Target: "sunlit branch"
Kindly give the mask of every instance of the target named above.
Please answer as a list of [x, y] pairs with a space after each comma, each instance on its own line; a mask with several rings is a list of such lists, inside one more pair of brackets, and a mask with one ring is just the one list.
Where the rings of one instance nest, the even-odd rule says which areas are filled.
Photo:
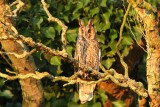
[[24, 5], [24, 4], [21, 0], [17, 0], [13, 2], [10, 6], [16, 5], [16, 9], [12, 11], [13, 15], [10, 16], [13, 17], [17, 17], [17, 13]]
[[[63, 59], [68, 61], [69, 62], [73, 63], [73, 64], [75, 67], [83, 69], [84, 71], [91, 72], [91, 75], [96, 76], [97, 76], [98, 80], [94, 81], [86, 82], [86, 84], [90, 84], [97, 83], [108, 80], [109, 79], [113, 81], [116, 84], [123, 87], [128, 87], [141, 96], [146, 97], [148, 96], [147, 92], [143, 86], [143, 84], [139, 82], [136, 82], [128, 77], [123, 76], [122, 74], [118, 74], [114, 69], [106, 70], [100, 63], [100, 67], [101, 69], [104, 73], [99, 72], [83, 64], [82, 63], [80, 68], [78, 65], [80, 64], [75, 59], [71, 58], [71, 59], [64, 55], [62, 51], [60, 51], [54, 50], [40, 43], [37, 43], [32, 40], [32, 38], [27, 38], [21, 35], [16, 36], [8, 35], [10, 36], [6, 36], [0, 37], [0, 40], [22, 40], [20, 41], [27, 43], [29, 46], [33, 47], [39, 51], [43, 51], [51, 55], [56, 56], [61, 56]], [[5, 74], [0, 73], [0, 77], [6, 78], [7, 80], [22, 79], [30, 78], [31, 77], [37, 79], [41, 79], [45, 77], [48, 77], [52, 79], [52, 81], [62, 81], [69, 82], [64, 86], [71, 84], [79, 83], [80, 82], [85, 83], [85, 81], [80, 79], [81, 78], [77, 78], [78, 75], [76, 74], [70, 77], [58, 76], [54, 77], [50, 74], [46, 72], [44, 74], [42, 73], [35, 73], [37, 74], [32, 73], [26, 74], [27, 76], [21, 74], [20, 76], [19, 74], [15, 76], [9, 76]]]
[[13, 52], [4, 52], [0, 51], [0, 54], [13, 55], [17, 58], [22, 58], [27, 57], [37, 51], [35, 50], [37, 49], [34, 49], [29, 52], [25, 51], [24, 50], [22, 54], [18, 54]]
[[[78, 83], [89, 84], [93, 84], [108, 80], [110, 79], [111, 80], [116, 84], [123, 87], [128, 87], [139, 95], [144, 97], [146, 98], [148, 96], [147, 91], [143, 88], [143, 84], [139, 82], [135, 82], [135, 81], [129, 78], [124, 77], [122, 74], [120, 74], [116, 73], [113, 69], [109, 70], [105, 70], [106, 73], [102, 73], [100, 74], [101, 76], [98, 80], [92, 81], [87, 81], [83, 80], [78, 77], [81, 74], [78, 74], [78, 72], [74, 74], [70, 77], [61, 76], [57, 76], [55, 77], [47, 72], [43, 72], [39, 73], [41, 72], [30, 73], [23, 75], [25, 74], [17, 74], [13, 76], [10, 76], [6, 74], [2, 73], [0, 73], [0, 77], [6, 78], [6, 80], [11, 80], [22, 79], [33, 78], [38, 80], [42, 79], [46, 77], [52, 80], [52, 82], [60, 81], [69, 82], [65, 84], [64, 85], [64, 86]], [[102, 70], [104, 70], [104, 69], [101, 65]], [[112, 76], [110, 73], [108, 72], [112, 72]]]
[[[43, 6], [43, 8], [46, 13], [48, 17], [48, 21], [52, 21], [58, 23], [58, 26], [59, 24], [62, 28], [61, 40], [63, 45], [63, 50], [62, 51], [66, 52], [66, 36], [66, 32], [68, 28], [63, 22], [62, 24], [62, 21], [55, 17], [53, 17], [47, 8], [47, 3], [46, 5], [45, 0], [41, 0], [41, 2]], [[66, 54], [67, 54], [68, 53], [66, 53]]]
[[126, 22], [127, 16], [129, 12], [131, 5], [132, 4], [129, 4], [123, 19], [123, 21], [121, 25], [120, 30], [119, 39], [116, 45], [116, 51], [120, 59], [120, 61], [124, 68], [125, 72], [125, 76], [128, 77], [128, 65], [125, 63], [123, 58], [125, 57], [120, 53], [119, 49], [118, 49], [121, 42], [122, 42], [123, 36], [123, 32], [124, 26]]

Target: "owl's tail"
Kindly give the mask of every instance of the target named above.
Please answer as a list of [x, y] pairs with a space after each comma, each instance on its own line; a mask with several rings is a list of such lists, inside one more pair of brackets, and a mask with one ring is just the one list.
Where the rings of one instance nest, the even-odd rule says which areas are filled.
[[78, 84], [79, 88], [78, 86], [79, 93], [79, 97], [82, 104], [86, 103], [87, 101], [91, 101], [93, 98], [93, 92], [96, 86], [96, 84], [86, 84], [80, 83]]

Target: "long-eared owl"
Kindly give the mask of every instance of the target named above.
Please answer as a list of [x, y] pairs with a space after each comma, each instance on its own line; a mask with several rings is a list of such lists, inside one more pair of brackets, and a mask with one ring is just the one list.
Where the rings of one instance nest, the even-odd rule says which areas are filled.
[[[92, 20], [89, 20], [88, 24], [85, 26], [84, 22], [81, 19], [79, 22], [80, 28], [79, 26], [78, 36], [77, 40], [75, 53], [74, 58], [79, 61], [79, 65], [80, 67], [82, 63], [83, 64], [89, 67], [90, 67], [95, 70], [99, 71], [100, 55], [98, 40], [97, 40], [95, 31]], [[78, 83], [78, 88], [79, 96], [81, 103], [84, 103], [88, 101], [92, 100], [93, 96], [93, 92], [96, 86], [96, 84], [88, 84]], [[92, 78], [89, 74], [89, 72], [84, 72], [83, 69], [78, 68], [76, 71], [77, 72], [79, 72], [81, 76], [81, 79], [88, 81], [92, 80]]]

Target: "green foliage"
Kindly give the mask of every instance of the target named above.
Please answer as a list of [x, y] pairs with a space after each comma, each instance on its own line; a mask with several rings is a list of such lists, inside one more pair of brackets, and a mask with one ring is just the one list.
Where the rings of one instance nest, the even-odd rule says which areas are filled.
[[105, 92], [104, 90], [100, 89], [99, 88], [98, 93], [102, 102], [102, 103], [106, 103], [104, 102], [107, 101], [108, 97]]
[[112, 107], [125, 107], [125, 103], [123, 101], [119, 100], [117, 101], [112, 102], [114, 106]]
[[115, 63], [115, 59], [113, 58], [107, 58], [107, 60], [103, 60], [102, 63], [108, 70], [112, 65], [114, 61]]
[[3, 90], [5, 91], [0, 91], [0, 97], [12, 98], [13, 96], [12, 92], [9, 90]]
[[78, 29], [70, 29], [68, 30], [66, 36], [67, 34], [67, 41], [70, 42], [76, 43], [77, 33], [78, 35]]
[[61, 60], [59, 56], [53, 56], [50, 61], [50, 64], [55, 65], [61, 65]]
[[[76, 41], [78, 34], [78, 20], [83, 19], [86, 23], [90, 18], [94, 20], [93, 21], [102, 54], [101, 57], [103, 65], [108, 69], [112, 67], [115, 67], [114, 64], [117, 60], [116, 48], [116, 44], [119, 38], [119, 30], [121, 25], [125, 10], [122, 4], [124, 3], [120, 0], [45, 0], [48, 4], [49, 10], [53, 16], [60, 19], [64, 24], [68, 26], [68, 30], [66, 35], [67, 43], [67, 51], [70, 57], [74, 57], [74, 53]], [[18, 29], [19, 33], [24, 35], [24, 36], [33, 38], [36, 42], [40, 42], [53, 49], [57, 49], [62, 50], [61, 35], [62, 29], [57, 23], [53, 22], [48, 22], [47, 18], [48, 18], [42, 7], [40, 0], [26, 0], [25, 6], [21, 12], [18, 16], [16, 22], [16, 28]], [[80, 104], [77, 91], [76, 92], [75, 86], [71, 86], [63, 87], [64, 82], [52, 83], [45, 79], [42, 80], [44, 85], [45, 95], [45, 103], [46, 101], [45, 107], [67, 107], [65, 106], [72, 107], [102, 107], [102, 105], [108, 98], [104, 90], [99, 89], [98, 88], [94, 94], [94, 99], [91, 101], [84, 104]], [[72, 64], [69, 64], [58, 56], [47, 56], [41, 52], [39, 53], [34, 53], [33, 56], [37, 66], [40, 72], [43, 71], [47, 71], [55, 76], [59, 75], [66, 76], [70, 76], [75, 73]], [[130, 26], [126, 24], [124, 29], [122, 42], [119, 48], [121, 52], [124, 56], [128, 55], [130, 51], [130, 47], [133, 43], [133, 37], [128, 28]], [[137, 26], [134, 21], [129, 18], [129, 20], [138, 41], [141, 39], [142, 35], [138, 31]], [[9, 91], [0, 91], [0, 96], [12, 98], [13, 94]], [[124, 102], [120, 101], [113, 102], [114, 107], [124, 107]], [[0, 79], [0, 87], [3, 87], [4, 83], [4, 79]], [[2, 71], [6, 70], [2, 66]], [[16, 89], [21, 88], [17, 86]], [[124, 5], [126, 9], [126, 5], [124, 4]]]
[[43, 27], [42, 30], [43, 35], [45, 35], [45, 37], [50, 39], [54, 40], [55, 35], [55, 31], [54, 27], [48, 26], [50, 27]]

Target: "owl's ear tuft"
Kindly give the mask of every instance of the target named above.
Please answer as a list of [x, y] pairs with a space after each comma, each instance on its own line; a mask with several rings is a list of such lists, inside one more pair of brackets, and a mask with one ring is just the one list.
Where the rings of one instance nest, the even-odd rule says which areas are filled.
[[92, 20], [91, 18], [88, 22], [88, 25], [86, 26], [90, 27], [94, 25]]
[[84, 21], [80, 19], [79, 20], [79, 25], [81, 26], [85, 26]]

